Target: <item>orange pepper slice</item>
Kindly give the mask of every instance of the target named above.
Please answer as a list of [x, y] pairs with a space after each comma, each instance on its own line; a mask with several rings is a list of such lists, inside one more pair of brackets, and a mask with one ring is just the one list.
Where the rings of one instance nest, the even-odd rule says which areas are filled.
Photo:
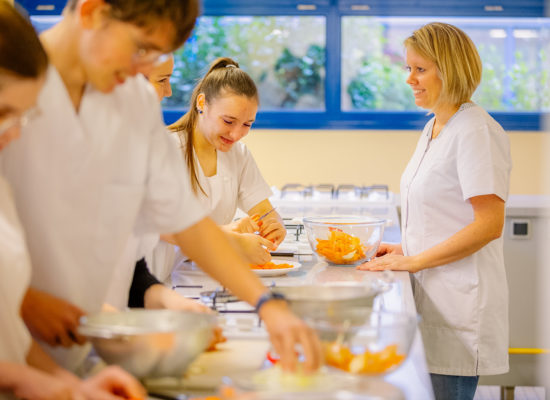
[[320, 255], [324, 257], [329, 261], [336, 264], [351, 264], [365, 257], [364, 247], [360, 242], [359, 238], [346, 233], [340, 229], [329, 227], [329, 237], [327, 240], [317, 239], [317, 243], [316, 250]]
[[249, 266], [253, 269], [267, 270], [272, 269], [282, 269], [293, 268], [294, 266], [290, 264], [283, 263], [279, 264], [276, 264], [271, 261], [267, 263], [262, 265], [256, 265], [252, 264]]
[[334, 342], [330, 343], [324, 345], [325, 358], [325, 362], [329, 365], [347, 372], [358, 374], [381, 374], [401, 364], [405, 359], [405, 355], [397, 354], [397, 345], [389, 345], [379, 352], [374, 352], [366, 351], [360, 354], [353, 354], [349, 348], [341, 344]]

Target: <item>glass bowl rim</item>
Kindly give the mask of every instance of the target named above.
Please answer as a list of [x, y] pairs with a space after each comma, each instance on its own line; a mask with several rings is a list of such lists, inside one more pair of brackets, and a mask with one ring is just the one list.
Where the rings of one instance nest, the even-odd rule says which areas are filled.
[[[311, 216], [303, 217], [304, 225], [308, 224], [312, 225], [321, 226], [327, 226], [327, 227], [336, 225], [341, 226], [369, 226], [384, 225], [387, 220], [374, 217], [367, 216], [345, 215], [328, 215], [326, 216]], [[345, 221], [347, 222], [340, 222], [337, 220]]]

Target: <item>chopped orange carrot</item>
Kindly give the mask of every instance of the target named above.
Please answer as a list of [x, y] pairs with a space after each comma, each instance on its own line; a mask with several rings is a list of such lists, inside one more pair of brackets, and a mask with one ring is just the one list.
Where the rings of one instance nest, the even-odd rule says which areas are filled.
[[329, 238], [325, 240], [316, 238], [317, 242], [316, 250], [320, 255], [324, 257], [329, 261], [336, 264], [352, 264], [365, 257], [365, 248], [361, 243], [359, 238], [346, 233], [337, 228], [329, 228]]
[[379, 352], [374, 352], [366, 351], [360, 354], [353, 354], [348, 347], [334, 342], [333, 343], [325, 344], [324, 348], [325, 352], [325, 362], [329, 365], [348, 372], [359, 374], [382, 374], [399, 365], [404, 361], [405, 356], [397, 353], [397, 345], [390, 345]]
[[293, 265], [284, 263], [278, 264], [276, 264], [272, 262], [268, 262], [268, 263], [261, 265], [256, 265], [252, 264], [250, 265], [252, 269], [263, 269], [261, 270], [270, 269], [280, 269], [293, 268]]

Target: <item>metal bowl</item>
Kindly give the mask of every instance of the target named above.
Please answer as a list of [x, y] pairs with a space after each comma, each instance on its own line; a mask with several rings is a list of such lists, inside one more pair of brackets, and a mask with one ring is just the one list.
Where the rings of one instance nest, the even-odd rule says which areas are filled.
[[216, 316], [208, 314], [166, 310], [132, 310], [121, 312], [104, 312], [82, 318], [79, 333], [87, 337], [93, 345], [97, 353], [106, 363], [119, 365], [130, 373], [139, 378], [150, 377], [181, 377], [188, 366], [197, 356], [207, 348], [213, 335], [213, 329], [216, 323]]
[[339, 265], [355, 265], [369, 260], [375, 256], [383, 235], [385, 220], [364, 216], [321, 216], [317, 217], [303, 217], [303, 222], [310, 246], [319, 257], [332, 264]]
[[[275, 286], [271, 290], [283, 294], [287, 299], [291, 308], [297, 315], [306, 320], [326, 320], [338, 323], [347, 320], [358, 324], [363, 323], [373, 306], [374, 300], [377, 295], [389, 289], [392, 277], [387, 280], [380, 279], [370, 280], [366, 282], [333, 282], [321, 285], [287, 286]], [[364, 316], [359, 310], [365, 310]]]

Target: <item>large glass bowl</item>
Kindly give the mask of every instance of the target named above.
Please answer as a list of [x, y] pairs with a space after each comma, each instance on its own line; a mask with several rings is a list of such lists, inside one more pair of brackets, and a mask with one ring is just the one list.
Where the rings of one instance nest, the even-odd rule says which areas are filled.
[[165, 377], [181, 377], [191, 362], [206, 349], [211, 340], [216, 322], [216, 317], [210, 314], [165, 310], [131, 310], [120, 312], [104, 312], [82, 318], [79, 333], [87, 337], [93, 345], [99, 356], [108, 364], [117, 364], [138, 378]]
[[321, 216], [317, 217], [303, 217], [303, 223], [311, 248], [320, 258], [332, 264], [341, 265], [355, 265], [369, 260], [375, 256], [383, 235], [385, 220], [378, 219], [366, 216]]
[[321, 318], [315, 316], [307, 321], [318, 333], [323, 345], [326, 364], [347, 372], [363, 375], [383, 375], [396, 369], [405, 361], [408, 355], [417, 329], [418, 317], [414, 314], [371, 310], [367, 312], [362, 308], [355, 310], [348, 310], [347, 317], [338, 320]]

